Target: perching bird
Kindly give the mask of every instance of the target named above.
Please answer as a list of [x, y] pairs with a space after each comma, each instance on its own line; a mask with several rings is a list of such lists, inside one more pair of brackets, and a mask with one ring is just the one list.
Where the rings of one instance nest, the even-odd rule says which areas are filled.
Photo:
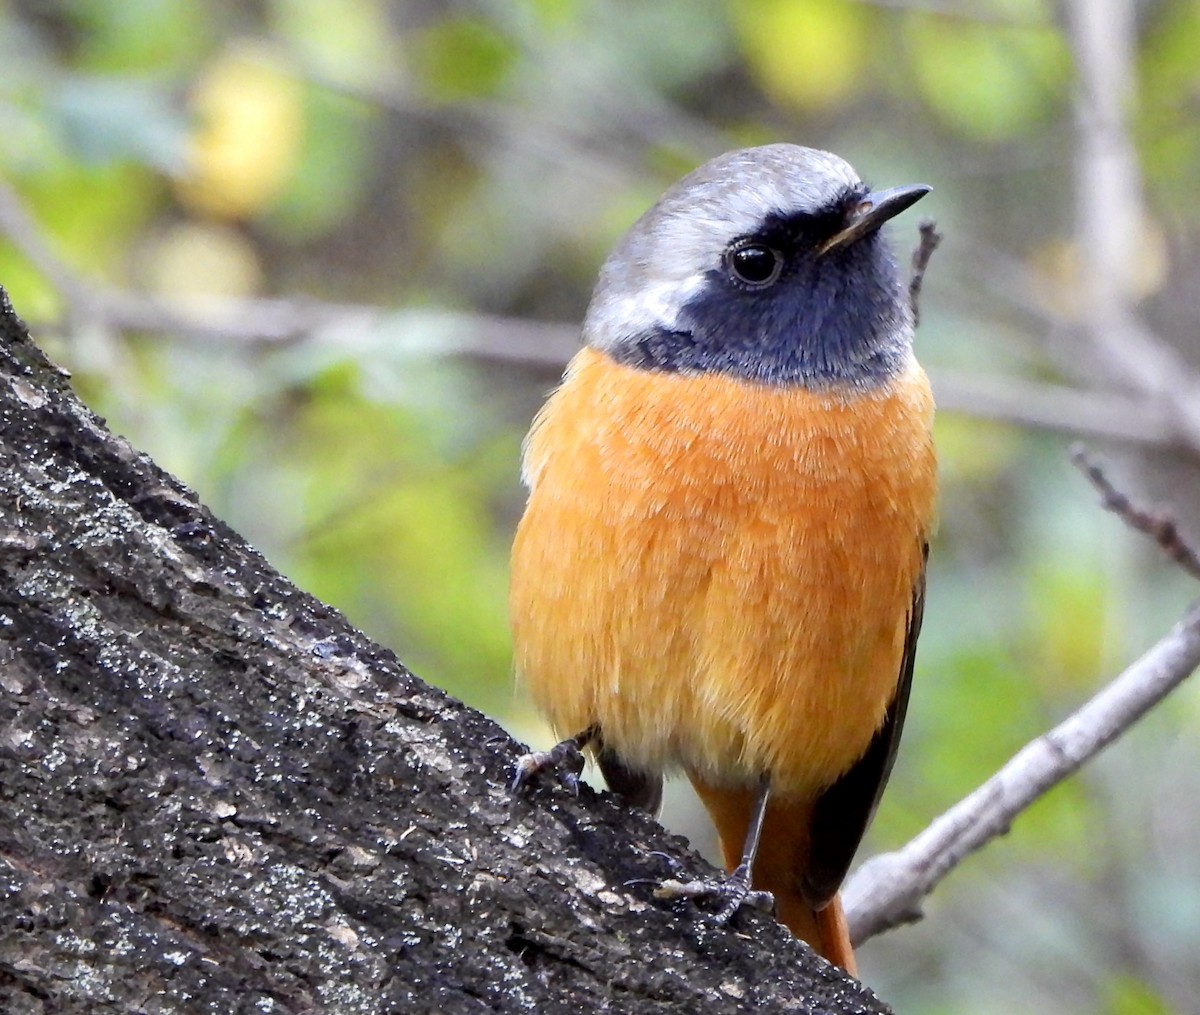
[[925, 185], [870, 192], [847, 163], [828, 152], [779, 143], [721, 155], [680, 180], [624, 236], [602, 268], [583, 328], [586, 343], [535, 420], [524, 449], [523, 477], [531, 493], [513, 547], [510, 605], [516, 670], [559, 735], [578, 734], [552, 751], [523, 758], [515, 782], [589, 747], [611, 787], [635, 806], [657, 810], [665, 771], [684, 770], [716, 825], [730, 878], [675, 886], [678, 895], [719, 897], [725, 918], [754, 890], [773, 893], [781, 920], [828, 959], [854, 972], [854, 960], [837, 893], [890, 772], [904, 719], [923, 604], [925, 563], [936, 489], [931, 390], [912, 352], [912, 318], [906, 288], [879, 227], [929, 192]]

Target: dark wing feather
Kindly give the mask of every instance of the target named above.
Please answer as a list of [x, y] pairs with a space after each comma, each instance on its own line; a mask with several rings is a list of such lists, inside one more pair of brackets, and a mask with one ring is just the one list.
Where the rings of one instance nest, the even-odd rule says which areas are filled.
[[630, 806], [657, 816], [662, 800], [663, 778], [661, 773], [649, 774], [629, 768], [615, 751], [606, 745], [598, 751], [597, 760], [602, 773], [610, 789], [621, 797]]
[[821, 795], [812, 812], [809, 864], [801, 874], [801, 891], [814, 908], [820, 908], [835, 895], [845, 877], [858, 846], [873, 816], [895, 761], [910, 694], [916, 647], [923, 617], [925, 590], [925, 570], [923, 565], [913, 595], [896, 694], [889, 707], [883, 723], [863, 756]]

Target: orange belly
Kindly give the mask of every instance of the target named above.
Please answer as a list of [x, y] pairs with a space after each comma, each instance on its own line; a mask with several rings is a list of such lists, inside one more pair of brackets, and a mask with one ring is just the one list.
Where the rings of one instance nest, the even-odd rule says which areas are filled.
[[859, 394], [761, 386], [713, 374], [686, 376], [628, 368], [589, 348], [574, 359], [561, 386], [535, 421], [524, 455], [530, 499], [514, 543], [510, 605], [517, 670], [538, 705], [564, 737], [599, 722], [606, 742], [631, 766], [655, 772], [682, 765], [713, 785], [753, 784], [767, 772], [777, 792], [809, 795], [829, 784], [862, 754], [881, 721], [897, 684], [908, 610], [934, 511], [935, 466], [931, 440], [932, 402], [925, 376], [916, 363], [887, 387]]

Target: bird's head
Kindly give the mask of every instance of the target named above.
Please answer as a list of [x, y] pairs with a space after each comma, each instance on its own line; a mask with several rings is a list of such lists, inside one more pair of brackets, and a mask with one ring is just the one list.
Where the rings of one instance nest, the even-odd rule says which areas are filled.
[[920, 185], [871, 192], [847, 163], [830, 153], [786, 143], [733, 151], [712, 160], [677, 182], [625, 234], [602, 268], [583, 328], [586, 341], [620, 362], [646, 369], [689, 373], [716, 372], [763, 384], [796, 384], [815, 389], [832, 386], [870, 387], [885, 382], [904, 367], [911, 344], [911, 318], [905, 286], [878, 227], [925, 195], [930, 188]]

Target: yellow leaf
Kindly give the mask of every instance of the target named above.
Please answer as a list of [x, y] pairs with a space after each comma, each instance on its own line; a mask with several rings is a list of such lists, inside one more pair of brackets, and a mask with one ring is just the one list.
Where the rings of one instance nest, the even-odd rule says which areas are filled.
[[730, 13], [750, 70], [766, 93], [779, 103], [808, 110], [828, 107], [846, 99], [862, 88], [866, 61], [867, 29], [866, 15], [859, 5], [842, 0], [731, 0]]
[[261, 289], [262, 269], [257, 253], [251, 244], [239, 231], [225, 224], [188, 222], [178, 224], [154, 238], [143, 255], [147, 263], [148, 282], [153, 291], [179, 299], [201, 296], [242, 297], [252, 295]]
[[297, 162], [304, 122], [301, 85], [278, 58], [264, 47], [241, 46], [218, 57], [197, 82], [191, 99], [197, 123], [188, 154], [187, 171], [176, 187], [181, 201], [192, 209], [216, 217], [234, 219], [249, 218], [265, 209], [285, 186]]

